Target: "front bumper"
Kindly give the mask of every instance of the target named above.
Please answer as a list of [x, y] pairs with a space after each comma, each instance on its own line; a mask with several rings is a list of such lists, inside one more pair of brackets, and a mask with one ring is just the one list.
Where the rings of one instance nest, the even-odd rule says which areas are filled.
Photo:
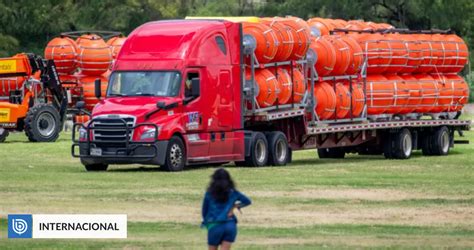
[[[97, 128], [92, 126], [94, 119], [86, 126], [78, 123], [74, 124], [73, 133], [73, 143], [71, 149], [72, 156], [81, 159], [82, 164], [86, 165], [97, 164], [132, 164], [136, 163], [143, 164], [162, 165], [165, 163], [168, 140], [155, 140], [147, 142], [133, 141], [129, 138], [130, 132], [141, 126], [152, 126], [156, 129], [155, 134], [158, 134], [158, 127], [156, 124], [146, 123], [136, 125], [132, 127], [127, 125], [124, 120], [123, 126], [106, 127], [103, 126], [99, 129], [103, 132], [108, 130], [113, 131], [123, 129], [126, 135], [125, 139], [117, 141], [97, 140], [91, 136]], [[87, 139], [83, 140], [76, 139], [76, 132], [78, 127], [85, 129], [87, 134]], [[96, 154], [98, 150], [101, 154]]]

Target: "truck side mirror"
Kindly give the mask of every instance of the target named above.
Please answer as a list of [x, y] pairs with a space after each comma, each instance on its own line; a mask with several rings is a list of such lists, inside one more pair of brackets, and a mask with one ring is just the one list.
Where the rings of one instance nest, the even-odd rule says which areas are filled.
[[83, 101], [78, 101], [76, 104], [76, 108], [79, 110], [83, 110], [85, 107], [85, 102]]
[[193, 78], [191, 81], [191, 94], [193, 98], [196, 98], [200, 96], [200, 82], [199, 78]]
[[101, 97], [101, 92], [102, 94], [101, 87], [101, 81], [99, 78], [94, 81], [95, 87], [95, 95], [97, 99], [100, 99]]
[[163, 109], [167, 106], [166, 105], [165, 102], [157, 102], [156, 106], [158, 107], [156, 108]]

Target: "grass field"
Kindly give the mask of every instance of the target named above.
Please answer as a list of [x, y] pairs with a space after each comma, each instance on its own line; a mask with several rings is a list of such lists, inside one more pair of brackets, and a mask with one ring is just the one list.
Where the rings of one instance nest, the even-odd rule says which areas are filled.
[[[314, 150], [294, 153], [294, 164], [285, 167], [241, 168], [231, 165], [227, 166], [237, 183], [240, 190], [251, 197], [254, 204], [243, 211], [239, 217], [240, 223], [238, 239], [235, 249], [311, 249], [315, 247], [346, 248], [361, 247], [392, 248], [474, 248], [474, 145], [456, 145], [448, 157], [424, 157], [417, 151], [410, 160], [386, 160], [381, 156], [365, 156], [351, 155], [345, 160], [318, 160]], [[17, 248], [122, 248], [133, 249], [180, 248], [205, 249], [206, 231], [199, 228], [201, 199], [213, 168], [199, 168], [177, 173], [168, 173], [151, 166], [113, 166], [106, 173], [86, 173], [78, 160], [70, 157], [70, 134], [63, 134], [58, 143], [27, 143], [24, 134], [13, 134], [4, 144], [0, 144], [0, 249]], [[128, 213], [128, 240], [19, 240], [7, 239], [7, 225], [6, 216], [11, 213]], [[474, 142], [474, 131], [466, 133], [468, 139]]]

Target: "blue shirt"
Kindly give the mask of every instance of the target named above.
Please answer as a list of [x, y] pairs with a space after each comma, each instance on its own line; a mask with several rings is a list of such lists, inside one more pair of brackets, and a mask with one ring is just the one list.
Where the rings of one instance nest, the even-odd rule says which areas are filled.
[[228, 199], [225, 203], [221, 203], [215, 200], [209, 192], [206, 192], [203, 202], [202, 209], [202, 214], [203, 220], [202, 225], [204, 226], [208, 224], [215, 223], [221, 223], [229, 221], [237, 221], [237, 220], [234, 214], [230, 219], [227, 215], [234, 205], [237, 204], [240, 209], [251, 204], [251, 201], [248, 197], [236, 190], [232, 190], [229, 195]]

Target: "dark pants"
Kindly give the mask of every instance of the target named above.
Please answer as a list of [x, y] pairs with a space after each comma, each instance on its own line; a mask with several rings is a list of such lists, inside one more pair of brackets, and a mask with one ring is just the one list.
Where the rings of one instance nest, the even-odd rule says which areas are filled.
[[230, 242], [234, 242], [236, 238], [237, 234], [237, 226], [235, 221], [227, 221], [229, 222], [220, 223], [212, 227], [208, 230], [208, 245], [215, 246], [216, 246], [220, 245], [223, 241]]

